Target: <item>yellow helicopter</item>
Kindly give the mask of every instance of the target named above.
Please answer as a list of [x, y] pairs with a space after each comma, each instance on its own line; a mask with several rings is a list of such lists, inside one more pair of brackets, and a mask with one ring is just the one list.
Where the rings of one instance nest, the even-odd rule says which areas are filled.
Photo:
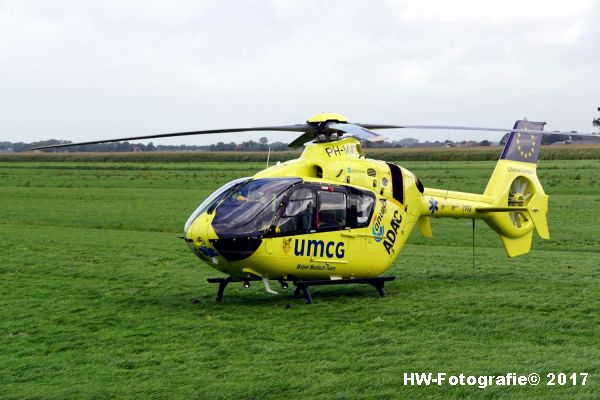
[[[536, 166], [545, 122], [517, 121], [512, 129], [422, 125], [387, 125], [350, 123], [342, 114], [322, 112], [312, 117], [304, 124], [172, 133], [38, 147], [42, 149], [129, 140], [205, 134], [251, 131], [283, 131], [304, 133], [291, 143], [291, 147], [306, 146], [300, 158], [271, 166], [250, 177], [237, 179], [222, 186], [201, 203], [185, 223], [183, 238], [198, 258], [228, 276], [207, 281], [219, 284], [217, 301], [222, 301], [224, 288], [231, 282], [243, 282], [247, 288], [251, 281], [262, 281], [267, 292], [275, 293], [268, 282], [275, 279], [285, 289], [291, 281], [296, 287], [296, 294], [303, 294], [307, 303], [313, 302], [308, 286], [332, 284], [371, 284], [384, 296], [384, 283], [395, 277], [381, 275], [391, 266], [415, 226], [427, 237], [432, 237], [431, 218], [455, 218], [482, 219], [498, 234], [509, 258], [530, 252], [534, 229], [542, 239], [550, 239], [546, 218], [548, 199], [537, 177]], [[359, 139], [377, 141], [386, 139], [372, 130], [401, 128], [426, 129], [449, 129], [511, 132], [483, 194], [466, 193], [425, 187], [411, 171], [392, 163], [366, 158]]]

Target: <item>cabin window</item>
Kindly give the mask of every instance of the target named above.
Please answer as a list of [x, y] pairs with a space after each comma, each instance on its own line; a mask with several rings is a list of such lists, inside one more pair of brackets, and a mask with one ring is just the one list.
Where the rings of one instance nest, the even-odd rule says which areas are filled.
[[317, 225], [318, 230], [326, 230], [343, 229], [346, 225], [346, 215], [347, 207], [346, 196], [343, 192], [329, 191], [324, 191], [320, 190], [317, 192], [318, 202]]
[[314, 191], [310, 188], [302, 187], [292, 191], [288, 198], [288, 202], [279, 221], [277, 233], [283, 235], [307, 233], [313, 228], [313, 219], [315, 204], [316, 206]]
[[273, 234], [277, 236], [285, 236], [303, 234], [318, 231], [327, 231], [354, 228], [363, 228], [369, 226], [374, 211], [376, 200], [374, 195], [370, 192], [351, 187], [324, 187], [320, 185], [310, 183], [292, 187], [286, 196], [278, 221], [275, 226]]
[[392, 180], [392, 190], [393, 198], [399, 202], [403, 204], [404, 202], [404, 196], [403, 179], [402, 172], [400, 167], [396, 165], [391, 163], [387, 163], [390, 169]]
[[374, 195], [354, 189], [352, 189], [349, 194], [348, 222], [347, 226], [351, 228], [359, 228], [368, 226], [372, 215], [375, 203]]

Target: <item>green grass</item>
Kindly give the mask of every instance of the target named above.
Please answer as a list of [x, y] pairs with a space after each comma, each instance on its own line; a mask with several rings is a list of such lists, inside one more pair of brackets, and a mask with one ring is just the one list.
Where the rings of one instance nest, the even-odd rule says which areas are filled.
[[[505, 257], [498, 238], [483, 224], [477, 224], [475, 266], [472, 260], [470, 220], [433, 220], [434, 239], [422, 239], [415, 230], [390, 272], [398, 278], [387, 286], [388, 296], [382, 299], [369, 287], [335, 287], [314, 289], [315, 304], [308, 306], [288, 291], [273, 297], [255, 284], [249, 289], [230, 285], [221, 304], [214, 303], [215, 288], [205, 280], [220, 274], [199, 262], [177, 236], [185, 220], [201, 200], [222, 183], [258, 171], [265, 163], [222, 163], [0, 162], [0, 399], [84, 399], [129, 398], [227, 399], [238, 398], [394, 399], [399, 398], [598, 398], [600, 394], [600, 249], [598, 160], [540, 161], [539, 176], [550, 197], [550, 241], [535, 240], [531, 254], [511, 260]], [[403, 373], [412, 371], [497, 375], [509, 372], [546, 374], [550, 372], [590, 372], [586, 386], [489, 387], [403, 386]], [[414, 171], [427, 186], [479, 192], [483, 191], [495, 162], [439, 162], [405, 161], [401, 164]]]

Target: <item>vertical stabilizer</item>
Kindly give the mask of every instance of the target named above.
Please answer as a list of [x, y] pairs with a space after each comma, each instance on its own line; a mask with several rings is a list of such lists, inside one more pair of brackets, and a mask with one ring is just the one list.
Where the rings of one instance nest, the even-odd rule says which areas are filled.
[[[549, 231], [546, 216], [548, 205], [548, 197], [545, 193], [537, 176], [536, 169], [539, 156], [542, 134], [532, 134], [512, 131], [509, 135], [506, 144], [486, 189], [485, 194], [493, 198], [495, 203], [488, 209], [481, 209], [480, 212], [490, 214], [486, 221], [500, 236], [505, 250], [508, 256], [512, 257], [528, 253], [531, 247], [534, 228], [542, 239], [549, 239]], [[546, 122], [535, 122], [524, 120], [517, 120], [513, 129], [542, 131]]]
[[[542, 134], [532, 134], [511, 132], [499, 160], [508, 160], [532, 163], [537, 163], [541, 142]], [[519, 120], [515, 122], [513, 129], [537, 130], [542, 131], [546, 123], [544, 122], [535, 122], [524, 120]]]

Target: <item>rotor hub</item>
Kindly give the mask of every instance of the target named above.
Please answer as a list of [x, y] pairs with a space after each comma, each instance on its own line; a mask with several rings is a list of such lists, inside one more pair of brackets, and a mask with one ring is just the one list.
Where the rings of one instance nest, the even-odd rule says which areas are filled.
[[348, 123], [349, 121], [347, 117], [343, 115], [338, 113], [327, 112], [323, 112], [314, 115], [307, 120], [307, 123], [311, 124], [315, 124], [327, 122], [331, 121], [332, 122]]

